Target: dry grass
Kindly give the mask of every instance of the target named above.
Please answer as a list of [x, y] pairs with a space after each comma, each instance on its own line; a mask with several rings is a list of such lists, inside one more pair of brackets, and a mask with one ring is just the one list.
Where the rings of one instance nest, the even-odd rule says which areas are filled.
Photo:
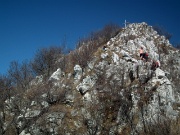
[[70, 107], [63, 104], [54, 104], [56, 105], [51, 105], [49, 108], [48, 112], [62, 112], [69, 113], [72, 109]]
[[125, 125], [125, 126], [118, 130], [118, 135], [130, 135], [131, 131], [131, 129], [130, 125]]
[[14, 125], [11, 125], [7, 130], [4, 135], [17, 135], [17, 131]]

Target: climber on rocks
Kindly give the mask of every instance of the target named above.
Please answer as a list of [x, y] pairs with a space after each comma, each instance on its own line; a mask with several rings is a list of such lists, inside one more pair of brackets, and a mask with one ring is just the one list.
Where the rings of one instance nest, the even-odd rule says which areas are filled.
[[148, 53], [146, 51], [145, 53], [142, 46], [139, 51], [141, 60], [145, 60], [147, 63], [148, 59]]
[[139, 51], [140, 55], [140, 58], [143, 59], [143, 55], [144, 53], [143, 47], [141, 47]]
[[148, 59], [148, 53], [146, 52], [144, 53], [143, 54], [143, 58], [147, 63]]
[[156, 69], [160, 67], [160, 61], [158, 60], [153, 60], [151, 68], [151, 70], [155, 71]]

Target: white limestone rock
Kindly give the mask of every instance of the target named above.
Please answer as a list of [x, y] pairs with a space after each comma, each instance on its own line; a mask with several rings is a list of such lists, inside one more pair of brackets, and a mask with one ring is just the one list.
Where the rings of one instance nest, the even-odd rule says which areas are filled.
[[26, 133], [24, 129], [19, 135], [32, 135], [30, 133]]
[[114, 63], [119, 64], [119, 56], [115, 53], [113, 52], [112, 58]]
[[39, 75], [41, 76], [36, 76], [35, 79], [33, 79], [30, 83], [31, 87], [33, 85], [37, 85], [42, 83], [43, 81], [43, 75]]
[[82, 95], [86, 93], [86, 91], [87, 91], [91, 88], [92, 88], [96, 81], [97, 77], [98, 76], [94, 75], [88, 76], [90, 75], [86, 76], [87, 77], [83, 79], [83, 80], [76, 88]]
[[75, 65], [74, 68], [74, 80], [77, 81], [81, 79], [82, 75], [82, 67], [81, 69], [80, 65]]
[[58, 68], [57, 71], [54, 72], [49, 79], [50, 80], [60, 80], [61, 78], [61, 76], [62, 72], [60, 68]]
[[108, 56], [108, 53], [101, 53], [101, 58], [104, 59]]
[[35, 117], [39, 115], [41, 111], [39, 110], [35, 110], [27, 109], [27, 113], [25, 115], [26, 118], [31, 118]]
[[155, 71], [156, 77], [160, 79], [161, 78], [165, 76], [165, 72], [163, 71], [159, 68], [158, 67]]

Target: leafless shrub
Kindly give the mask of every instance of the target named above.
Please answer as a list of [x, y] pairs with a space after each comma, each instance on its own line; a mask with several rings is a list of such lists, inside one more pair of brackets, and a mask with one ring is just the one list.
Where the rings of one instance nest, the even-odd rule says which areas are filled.
[[109, 24], [105, 26], [100, 33], [102, 33], [102, 37], [106, 43], [110, 38], [111, 38], [118, 34], [118, 32], [122, 29], [117, 25], [113, 24]]
[[134, 35], [129, 35], [127, 41], [136, 39], [136, 36]]
[[55, 65], [57, 65], [55, 67], [59, 68], [63, 71], [66, 71], [67, 67], [68, 69], [68, 64], [69, 60], [67, 55], [64, 55], [60, 56], [60, 57], [56, 63]]
[[[16, 90], [12, 87], [11, 83], [11, 79], [6, 76], [0, 76], [0, 86], [1, 84], [0, 93], [1, 96], [0, 101], [0, 113], [1, 111], [0, 120], [0, 134], [3, 135], [8, 135], [13, 133], [16, 134], [18, 132], [16, 128], [16, 118], [20, 113], [20, 107], [23, 103], [22, 102], [22, 98], [21, 94], [20, 94], [16, 96], [14, 92]], [[10, 115], [11, 112], [14, 115]], [[13, 101], [16, 100], [16, 102]], [[11, 97], [14, 96], [13, 98]], [[18, 101], [20, 101], [21, 99], [21, 102]], [[22, 103], [20, 104], [18, 103]]]
[[89, 42], [93, 42], [97, 43], [96, 46], [97, 44], [96, 48], [110, 40], [110, 38], [111, 38], [117, 35], [121, 30], [120, 26], [119, 26], [115, 24], [109, 24], [105, 25], [101, 30], [95, 32], [91, 32], [89, 36], [85, 38], [80, 39], [77, 45], [77, 48], [81, 47], [80, 46], [88, 44]]
[[158, 46], [158, 50], [159, 54], [165, 53], [163, 54], [169, 54], [169, 49], [165, 44], [161, 44]]
[[13, 61], [10, 63], [10, 67], [8, 71], [9, 78], [10, 78], [14, 86], [16, 86], [18, 89], [25, 90], [29, 88], [29, 83], [33, 78], [33, 76], [31, 68], [29, 63], [25, 61], [20, 64], [16, 61]]
[[53, 46], [48, 48], [43, 48], [37, 51], [34, 58], [31, 63], [32, 64], [32, 68], [35, 74], [38, 75], [45, 75], [45, 78], [49, 77], [52, 73], [54, 71], [57, 69], [56, 64], [55, 64], [61, 56], [63, 52], [62, 48], [60, 47]]
[[166, 40], [167, 38], [169, 41], [172, 36], [172, 34], [171, 34], [165, 30], [162, 26], [156, 25], [152, 27], [154, 28], [153, 29], [156, 31], [157, 31], [158, 34], [162, 36], [165, 36]]
[[[8, 98], [9, 100], [11, 96], [11, 83], [10, 79], [6, 76], [2, 75], [0, 75], [0, 87], [1, 85], [0, 90], [0, 113], [1, 111], [0, 120], [0, 134], [4, 134], [7, 130], [7, 128], [4, 128], [5, 126], [6, 120], [7, 122], [6, 113], [6, 107], [5, 102]], [[8, 127], [11, 125], [7, 124], [6, 126]]]
[[55, 89], [48, 92], [47, 95], [47, 101], [50, 105], [59, 103], [63, 103], [65, 100], [66, 91], [67, 90], [58, 88], [56, 89], [55, 87]]
[[[167, 67], [165, 64], [163, 67], [165, 69], [171, 74], [167, 75], [168, 79], [172, 80], [173, 84], [177, 87], [175, 87], [176, 90], [174, 91], [180, 92], [180, 82], [179, 84], [180, 80], [180, 77], [179, 79], [180, 73], [177, 69], [176, 67], [177, 63], [177, 59], [179, 59], [175, 56], [170, 56], [172, 57], [169, 57], [168, 61], [165, 63], [168, 65], [172, 65]], [[176, 55], [178, 55], [177, 53]]]
[[106, 25], [102, 30], [96, 32], [92, 32], [89, 36], [83, 39], [80, 39], [76, 47], [76, 50], [70, 52], [66, 58], [67, 58], [66, 61], [68, 61], [67, 68], [71, 67], [72, 68], [75, 64], [79, 64], [82, 68], [85, 68], [87, 65], [88, 61], [92, 60], [93, 54], [98, 48], [99, 47], [110, 39], [110, 38], [115, 36], [121, 29], [118, 25], [112, 24], [108, 24], [110, 25]]
[[180, 50], [180, 43], [178, 43], [174, 45], [175, 47], [176, 48]]
[[83, 68], [85, 68], [90, 60], [93, 58], [94, 48], [95, 50], [94, 45], [95, 47], [94, 43], [90, 43], [92, 44], [81, 46], [81, 47], [70, 54], [70, 60], [72, 64], [73, 62], [73, 65], [78, 64]]
[[2, 75], [0, 75], [0, 87], [1, 85], [0, 90], [0, 100], [4, 101], [12, 96], [12, 94], [11, 90], [13, 90], [12, 87], [11, 83], [12, 83], [10, 78], [6, 76]]
[[46, 83], [44, 84], [40, 84], [33, 86], [29, 89], [27, 91], [25, 94], [25, 96], [28, 100], [32, 101], [35, 100], [39, 100], [42, 95], [48, 93], [48, 92], [50, 89], [51, 85]]
[[[123, 85], [122, 87], [120, 82], [119, 84], [119, 80], [113, 80], [114, 76], [114, 74], [113, 74], [107, 79], [104, 71], [102, 73], [98, 75], [98, 78], [96, 83], [97, 85], [95, 86], [98, 92], [98, 98], [101, 104], [101, 107], [98, 111], [97, 107], [98, 106], [93, 106], [95, 107], [91, 110], [97, 110], [96, 112], [99, 111], [100, 114], [103, 114], [101, 120], [102, 118], [102, 123], [100, 123], [101, 127], [98, 128], [101, 128], [102, 134], [108, 134], [112, 126], [117, 126], [117, 120], [120, 116], [123, 120], [124, 121], [129, 121], [129, 114], [132, 107], [132, 102], [130, 92], [127, 88], [127, 90], [124, 90], [125, 91], [124, 96], [120, 95], [120, 93], [122, 91]], [[119, 131], [115, 131], [116, 133]], [[90, 112], [93, 113], [92, 111]], [[97, 109], [94, 109], [95, 108]], [[120, 110], [122, 111], [119, 111]]]
[[144, 131], [142, 131], [138, 134], [143, 135], [178, 135], [180, 132], [179, 125], [180, 127], [180, 119], [178, 118], [175, 120], [167, 118], [163, 119], [159, 119], [155, 121], [153, 122], [155, 123], [147, 123], [145, 128], [147, 129]]

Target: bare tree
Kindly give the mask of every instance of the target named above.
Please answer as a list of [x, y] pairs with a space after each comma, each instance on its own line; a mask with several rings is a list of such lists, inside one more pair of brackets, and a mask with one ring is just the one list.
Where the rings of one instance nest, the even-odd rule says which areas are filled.
[[[12, 83], [11, 79], [9, 77], [0, 75], [0, 86], [1, 84], [0, 91], [0, 96], [1, 94], [0, 103], [0, 113], [1, 111], [0, 120], [0, 133], [1, 135], [12, 134], [12, 133], [16, 135], [16, 131], [15, 126], [17, 125], [16, 120], [17, 116], [20, 114], [20, 110], [16, 103], [18, 103], [19, 102], [15, 99], [21, 99], [21, 100], [23, 99], [18, 97], [20, 96], [16, 96], [16, 98], [11, 98], [15, 95], [15, 90], [13, 86], [11, 85]], [[13, 99], [14, 99], [15, 102], [13, 102]]]
[[36, 75], [45, 75], [45, 77], [49, 77], [51, 73], [55, 70], [56, 70], [57, 66], [56, 68], [55, 64], [58, 60], [62, 54], [63, 51], [61, 47], [52, 46], [52, 47], [47, 48], [43, 48], [37, 51], [34, 58], [32, 62], [32, 68]]
[[5, 110], [6, 106], [5, 108], [5, 103], [6, 99], [10, 98], [10, 96], [11, 82], [9, 78], [6, 77], [8, 76], [0, 75], [0, 87], [1, 85], [0, 90], [0, 113], [1, 111], [0, 120], [0, 134], [4, 134], [6, 130], [4, 127], [5, 125], [5, 119], [6, 115]]
[[32, 69], [31, 71], [30, 63], [26, 61], [22, 62], [22, 64], [20, 64], [16, 61], [12, 61], [10, 64], [10, 67], [8, 71], [8, 74], [14, 86], [18, 86], [16, 87], [19, 88], [24, 89], [24, 90], [29, 88], [29, 83], [33, 78]]

